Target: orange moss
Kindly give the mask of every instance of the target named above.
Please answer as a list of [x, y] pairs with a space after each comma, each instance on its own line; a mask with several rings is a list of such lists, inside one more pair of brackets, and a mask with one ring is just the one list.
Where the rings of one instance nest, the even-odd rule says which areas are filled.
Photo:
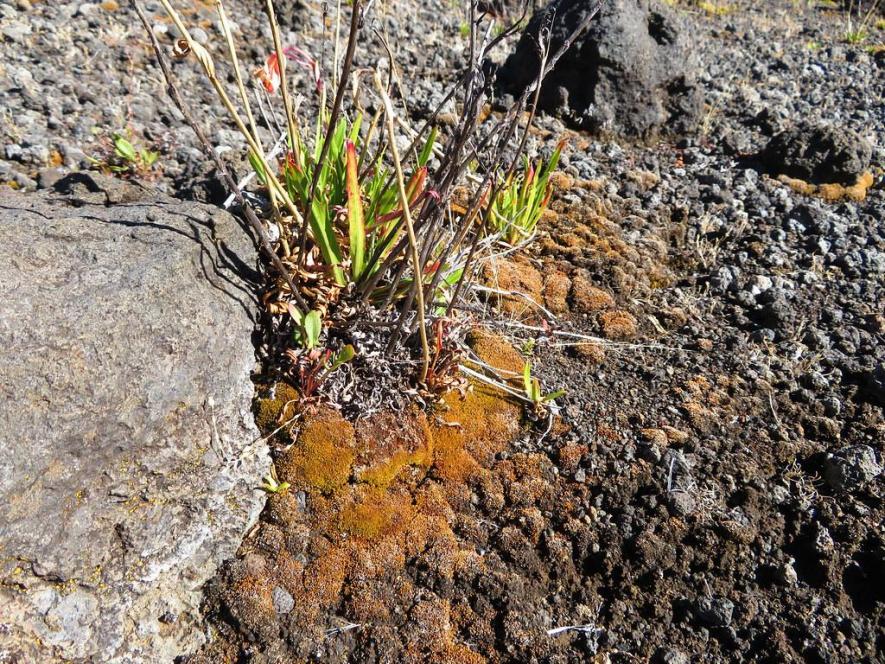
[[576, 276], [572, 283], [571, 296], [574, 310], [578, 313], [585, 313], [589, 314], [611, 308], [615, 304], [614, 299], [609, 293], [593, 286], [584, 276]]
[[567, 472], [573, 472], [577, 470], [579, 465], [588, 452], [588, 448], [586, 445], [568, 444], [560, 448], [558, 452], [558, 459], [560, 468]]
[[549, 181], [555, 191], [567, 191], [573, 188], [575, 184], [575, 179], [571, 176], [561, 171], [556, 171], [551, 174]]
[[628, 179], [636, 183], [643, 191], [647, 191], [655, 187], [660, 181], [660, 176], [653, 172], [642, 170], [628, 170], [625, 174]]
[[387, 488], [393, 483], [408, 469], [414, 467], [420, 470], [425, 470], [431, 466], [433, 455], [432, 438], [426, 417], [420, 410], [404, 416], [392, 413], [382, 413], [362, 422], [356, 433], [358, 469], [355, 474], [358, 480], [380, 488]]
[[256, 423], [260, 431], [265, 435], [269, 434], [294, 415], [294, 410], [299, 398], [298, 391], [286, 383], [278, 382], [267, 391], [267, 396], [257, 398], [254, 405]]
[[[379, 640], [407, 637], [405, 662], [481, 662], [480, 655], [456, 643], [452, 606], [443, 598], [417, 595], [416, 583], [408, 571], [412, 566], [431, 571], [437, 582], [450, 585], [459, 574], [483, 574], [484, 561], [471, 544], [463, 544], [460, 538], [473, 521], [465, 514], [475, 490], [486, 505], [509, 511], [505, 491], [516, 506], [512, 513], [524, 540], [537, 543], [542, 531], [541, 505], [531, 502], [546, 494], [547, 470], [539, 456], [517, 455], [508, 465], [507, 482], [491, 471], [497, 453], [506, 447], [520, 427], [522, 408], [495, 389], [475, 384], [464, 398], [454, 392], [443, 397], [448, 409], [432, 422], [420, 412], [380, 414], [361, 423], [357, 430], [328, 408], [306, 417], [294, 443], [277, 462], [279, 478], [309, 492], [307, 511], [300, 508], [294, 492], [270, 497], [269, 513], [258, 535], [243, 545], [261, 553], [254, 558], [268, 563], [247, 568], [249, 580], [236, 589], [245, 616], [257, 627], [278, 628], [269, 591], [280, 584], [291, 593], [296, 603], [286, 620], [289, 627], [321, 640], [326, 616], [333, 612], [371, 626], [371, 637]], [[521, 373], [524, 358], [503, 339], [479, 330], [469, 336], [472, 346], [482, 360], [505, 371]], [[265, 404], [265, 416], [271, 419], [279, 418], [283, 406]], [[409, 630], [403, 631], [397, 608], [408, 607]], [[476, 629], [484, 629], [489, 616], [477, 617]], [[452, 529], [458, 522], [459, 536]]]
[[238, 621], [251, 630], [258, 630], [263, 626], [272, 623], [276, 617], [276, 612], [273, 605], [272, 594], [272, 585], [267, 577], [252, 575], [246, 575], [234, 584], [227, 598], [227, 603], [229, 608]]
[[415, 510], [409, 493], [395, 494], [372, 488], [363, 492], [361, 497], [344, 508], [339, 517], [339, 531], [350, 536], [370, 541], [402, 530], [411, 522], [415, 515]]
[[666, 447], [669, 441], [666, 432], [661, 429], [653, 428], [646, 428], [641, 430], [640, 431], [640, 437], [646, 442], [657, 445], [660, 447]]
[[410, 631], [410, 647], [414, 648], [438, 650], [446, 645], [451, 638], [450, 606], [448, 601], [444, 599], [434, 598], [416, 602], [409, 611], [409, 619], [415, 628]]
[[706, 408], [695, 400], [690, 400], [683, 403], [683, 408], [691, 424], [698, 430], [702, 432], [708, 432], [712, 425], [713, 414]]
[[547, 276], [544, 282], [543, 295], [545, 306], [555, 313], [564, 313], [568, 311], [568, 297], [571, 287], [571, 280], [564, 273], [557, 271], [553, 271]]
[[487, 263], [483, 269], [483, 281], [488, 287], [522, 294], [526, 296], [528, 300], [522, 297], [506, 295], [496, 295], [491, 298], [500, 308], [503, 312], [519, 316], [530, 316], [535, 313], [535, 309], [530, 302], [541, 303], [542, 299], [543, 280], [539, 271], [522, 256], [511, 259], [498, 258]]
[[502, 398], [498, 392], [484, 386], [477, 386], [462, 400], [459, 395], [449, 395], [443, 400], [450, 409], [442, 416], [447, 425], [438, 425], [434, 431], [434, 469], [437, 476], [448, 481], [461, 482], [477, 474], [481, 468], [490, 464], [494, 457], [516, 433], [521, 413], [519, 407]]
[[439, 652], [429, 653], [423, 661], [429, 664], [485, 664], [487, 661], [485, 657], [469, 649], [466, 645], [454, 643], [449, 643]]
[[833, 183], [817, 185], [801, 180], [782, 175], [776, 179], [802, 195], [817, 197], [829, 202], [836, 202], [846, 199], [861, 203], [866, 198], [867, 192], [874, 183], [874, 176], [869, 172], [863, 172], [857, 179], [853, 185], [847, 186], [837, 183]]
[[406, 468], [412, 467], [429, 468], [432, 462], [433, 454], [432, 448], [428, 445], [414, 452], [408, 452], [404, 450], [397, 451], [389, 460], [377, 466], [360, 471], [357, 475], [358, 480], [380, 488], [388, 488]]
[[306, 570], [304, 585], [307, 592], [311, 594], [316, 602], [323, 606], [330, 606], [336, 603], [349, 568], [349, 559], [345, 552], [340, 549], [331, 549], [327, 554], [320, 557], [311, 563]]
[[339, 489], [346, 484], [350, 477], [355, 457], [355, 443], [353, 426], [332, 409], [326, 409], [311, 417], [302, 428], [297, 442], [287, 450], [277, 463], [277, 468], [280, 479], [302, 489], [327, 493]]
[[621, 310], [604, 312], [600, 315], [599, 320], [604, 336], [610, 339], [629, 339], [635, 337], [638, 331], [636, 319], [628, 312]]
[[573, 352], [579, 357], [591, 364], [602, 364], [605, 359], [605, 352], [603, 348], [600, 344], [593, 342], [583, 342], [572, 346]]
[[475, 328], [468, 334], [467, 342], [481, 360], [494, 367], [505, 372], [515, 372], [521, 376], [525, 361], [518, 351], [503, 338], [482, 328]]
[[[453, 482], [459, 482], [477, 475], [480, 469], [490, 465], [494, 457], [517, 433], [521, 418], [521, 408], [502, 392], [482, 384], [474, 384], [465, 398], [457, 393], [450, 393], [444, 397], [443, 401], [447, 409], [442, 415], [443, 423], [433, 426], [434, 452], [434, 472], [442, 479]], [[524, 363], [522, 356], [507, 342], [498, 336], [482, 330], [474, 330], [467, 340], [482, 361], [505, 372], [521, 374]]]
[[662, 429], [665, 433], [669, 443], [682, 444], [687, 441], [689, 437], [688, 433], [670, 426], [663, 426]]

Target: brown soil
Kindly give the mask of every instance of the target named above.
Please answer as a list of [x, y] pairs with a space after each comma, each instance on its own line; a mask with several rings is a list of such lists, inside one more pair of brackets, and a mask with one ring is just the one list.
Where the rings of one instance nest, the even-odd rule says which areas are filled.
[[[670, 651], [704, 653], [702, 661], [725, 661], [735, 655], [757, 661], [801, 661], [809, 652], [801, 626], [823, 593], [849, 632], [875, 604], [863, 582], [875, 573], [876, 543], [864, 533], [866, 514], [820, 497], [826, 488], [813, 481], [820, 437], [833, 435], [832, 422], [740, 375], [740, 358], [717, 352], [716, 331], [689, 302], [669, 297], [682, 266], [678, 230], [644, 229], [644, 241], [634, 246], [624, 240], [627, 212], [599, 203], [592, 185], [582, 183], [580, 203], [555, 205], [534, 259], [497, 269], [550, 308], [585, 332], [616, 341], [585, 342], [565, 348], [538, 346], [534, 363], [547, 386], [568, 388], [564, 418], [547, 436], [522, 418], [523, 409], [496, 392], [475, 384], [465, 397], [453, 392], [432, 412], [385, 413], [353, 425], [322, 408], [276, 436], [278, 475], [292, 485], [288, 492], [270, 496], [262, 521], [210, 588], [208, 607], [218, 637], [189, 662], [519, 662], [668, 661]], [[502, 339], [479, 332], [470, 341], [478, 355], [494, 366], [519, 373], [525, 359]], [[258, 401], [259, 422], [270, 433], [289, 416], [290, 389], [277, 385], [271, 398]], [[845, 416], [881, 428], [882, 413], [858, 403]], [[844, 636], [847, 648], [872, 655], [877, 645]], [[674, 354], [652, 346], [676, 341], [690, 351]], [[834, 539], [827, 555], [815, 553], [811, 541]], [[786, 487], [791, 503], [774, 494], [774, 485]], [[816, 504], [815, 520], [795, 506]], [[694, 338], [674, 336], [688, 325]]]

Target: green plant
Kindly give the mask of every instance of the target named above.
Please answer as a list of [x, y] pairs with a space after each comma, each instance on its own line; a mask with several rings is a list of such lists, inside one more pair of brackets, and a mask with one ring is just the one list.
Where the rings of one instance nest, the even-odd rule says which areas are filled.
[[288, 353], [298, 367], [299, 384], [302, 398], [309, 399], [313, 397], [323, 382], [328, 379], [330, 375], [347, 363], [353, 360], [356, 355], [354, 347], [348, 344], [338, 351], [334, 352], [328, 349], [321, 349], [315, 348], [306, 352], [290, 351]]
[[490, 208], [488, 220], [491, 231], [500, 234], [501, 238], [509, 244], [514, 245], [531, 237], [543, 213], [546, 209], [552, 194], [552, 186], [549, 178], [557, 167], [563, 144], [560, 143], [546, 162], [539, 160], [536, 165], [526, 160], [524, 171], [517, 176], [510, 174]]
[[121, 133], [113, 133], [112, 138], [112, 154], [105, 158], [88, 158], [90, 162], [97, 166], [101, 170], [105, 170], [117, 174], [144, 175], [148, 173], [158, 161], [159, 156], [158, 152], [145, 149], [138, 149]]
[[530, 356], [533, 354], [537, 343], [535, 339], [530, 337], [525, 340], [520, 346], [520, 351], [523, 355]]
[[847, 43], [855, 45], [863, 43], [868, 36], [870, 24], [880, 3], [880, 0], [873, 0], [864, 12], [862, 1], [850, 0], [846, 13], [846, 25], [844, 35], [844, 39]]
[[[270, 257], [270, 291], [264, 299], [272, 316], [288, 312], [287, 326], [296, 347], [286, 351], [297, 370], [301, 395], [311, 396], [320, 382], [355, 355], [355, 350], [332, 352], [350, 340], [384, 329], [390, 349], [421, 350], [419, 384], [427, 385], [432, 361], [428, 330], [442, 318], [451, 316], [489, 248], [484, 231], [497, 226], [511, 243], [530, 236], [551, 195], [549, 179], [559, 157], [560, 146], [547, 163], [527, 164], [523, 173], [515, 175], [534, 117], [541, 81], [597, 12], [598, 6], [553, 51], [548, 32], [542, 38], [536, 80], [498, 120], [483, 124], [488, 91], [480, 82], [483, 63], [495, 46], [517, 30], [513, 24], [491, 39], [477, 33], [478, 21], [469, 21], [469, 62], [439, 107], [421, 127], [412, 127], [391, 101], [396, 65], [391, 61], [388, 81], [384, 84], [378, 71], [370, 71], [373, 87], [361, 90], [361, 75], [370, 70], [353, 70], [354, 54], [369, 3], [359, 0], [338, 7], [351, 15], [342, 59], [337, 38], [331, 78], [324, 75], [319, 63], [303, 49], [283, 45], [272, 0], [264, 0], [274, 45], [251, 81], [241, 73], [232, 31], [221, 0], [214, 0], [226, 48], [208, 48], [193, 39], [171, 0], [159, 0], [181, 37], [174, 48], [177, 57], [195, 59], [244, 141], [245, 152], [269, 205], [263, 221], [229, 175], [225, 180]], [[317, 99], [314, 129], [303, 131], [301, 114], [291, 95], [287, 70], [290, 65], [308, 70]], [[222, 172], [226, 171], [188, 110], [138, 0], [131, 0], [150, 37], [174, 101]], [[251, 82], [267, 127], [282, 127], [283, 158], [265, 151], [268, 139], [252, 111], [247, 82]], [[436, 114], [452, 100], [463, 110], [437, 146]], [[450, 203], [456, 187], [468, 189], [468, 203], [458, 212]], [[225, 54], [234, 75], [219, 76], [213, 54]], [[374, 95], [374, 115], [368, 116], [360, 100], [363, 94]], [[439, 361], [434, 371], [434, 383], [444, 384], [439, 369], [456, 363]], [[228, 94], [228, 82], [236, 83], [237, 102]], [[271, 225], [280, 232], [272, 241], [266, 228]], [[478, 15], [477, 3], [471, 0], [471, 17]]]
[[296, 306], [290, 304], [288, 308], [289, 313], [295, 324], [293, 332], [293, 340], [300, 346], [308, 350], [316, 348], [319, 342], [322, 331], [322, 314], [316, 310], [312, 310], [305, 314], [299, 310]]
[[275, 468], [272, 464], [268, 474], [264, 476], [262, 483], [258, 488], [270, 494], [276, 494], [285, 493], [290, 488], [290, 484], [287, 482], [279, 482]]
[[541, 388], [540, 381], [531, 374], [531, 362], [526, 362], [523, 369], [523, 387], [525, 396], [533, 405], [536, 413], [540, 413], [544, 411], [546, 404], [564, 395], [566, 391], [561, 389], [547, 394], [543, 394]]

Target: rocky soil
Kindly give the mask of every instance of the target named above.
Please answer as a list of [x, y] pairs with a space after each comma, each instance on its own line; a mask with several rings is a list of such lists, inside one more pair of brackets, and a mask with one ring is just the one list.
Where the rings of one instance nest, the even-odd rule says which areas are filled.
[[[448, 417], [475, 421], [461, 438], [424, 416], [352, 425], [321, 417], [314, 456], [330, 462], [322, 473], [280, 440], [276, 463], [299, 490], [270, 500], [261, 525], [207, 590], [212, 643], [190, 661], [341, 661], [672, 662], [741, 661], [881, 662], [885, 645], [882, 479], [885, 390], [885, 121], [882, 30], [872, 22], [865, 43], [847, 42], [845, 12], [827, 2], [735, 2], [669, 3], [698, 60], [693, 75], [705, 101], [696, 129], [686, 136], [669, 136], [667, 122], [642, 139], [580, 134], [572, 113], [540, 117], [531, 149], [546, 152], [562, 137], [568, 139], [556, 199], [528, 256], [487, 276], [527, 292], [555, 315], [554, 328], [577, 336], [535, 336], [501, 319], [496, 328], [531, 359], [546, 388], [566, 387], [561, 422], [548, 434], [528, 423], [490, 436], [480, 412], [515, 423], [518, 415], [493, 397], [453, 405]], [[219, 202], [224, 197], [167, 100], [134, 16], [116, 4], [19, 2], [0, 2], [0, 95], [4, 97], [0, 183], [26, 190], [47, 186], [65, 170], [87, 167], [84, 157], [106, 151], [110, 132], [129, 128], [134, 141], [162, 152], [150, 185], [187, 197]], [[465, 49], [457, 6], [404, 2], [380, 8], [373, 25], [390, 35], [409, 90], [407, 106], [421, 118], [440, 98]], [[332, 51], [323, 34], [323, 4], [306, 3], [283, 13], [288, 25], [318, 55]], [[244, 36], [262, 34], [261, 12], [249, 3], [229, 3]], [[175, 70], [205, 104], [206, 118], [219, 112], [185, 60]], [[267, 428], [280, 414], [280, 393], [260, 387]], [[212, 138], [235, 163], [236, 137], [223, 127]], [[503, 345], [482, 351], [513, 367], [518, 359]], [[212, 13], [195, 1], [192, 13], [213, 36]], [[528, 322], [524, 305], [505, 301], [502, 308]], [[395, 440], [387, 451], [373, 448], [374, 439]], [[245, 53], [263, 56], [256, 36]], [[155, 29], [172, 40], [158, 17]]]

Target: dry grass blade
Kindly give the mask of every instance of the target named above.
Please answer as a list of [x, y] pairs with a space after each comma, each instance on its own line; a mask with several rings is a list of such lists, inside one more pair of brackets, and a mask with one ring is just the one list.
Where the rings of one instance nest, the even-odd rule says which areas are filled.
[[420, 379], [423, 384], [426, 380], [430, 362], [430, 354], [426, 328], [423, 289], [423, 270], [421, 260], [419, 256], [416, 238], [410, 210], [410, 205], [397, 146], [392, 103], [376, 71], [374, 78], [375, 84], [385, 109], [385, 121], [389, 137], [390, 151], [396, 176], [397, 185], [410, 247], [414, 273], [414, 289], [417, 300], [417, 308], [419, 332], [422, 348], [422, 366]]
[[208, 140], [185, 103], [175, 82], [168, 62], [153, 32], [139, 0], [130, 1], [149, 37], [168, 88], [168, 93], [194, 132], [207, 155], [211, 158], [227, 188], [234, 194], [248, 222], [258, 237], [261, 245], [274, 267], [286, 282], [299, 304], [307, 308], [306, 303], [300, 295], [293, 279], [274, 250], [266, 231], [252, 208], [246, 200], [236, 182]]
[[297, 133], [297, 126], [288, 87], [288, 82], [286, 74], [287, 64], [279, 32], [279, 28], [276, 18], [272, 0], [266, 0], [266, 10], [270, 24], [280, 78], [280, 86], [287, 123], [288, 130], [290, 141], [290, 147], [293, 151], [297, 149], [296, 139]]

